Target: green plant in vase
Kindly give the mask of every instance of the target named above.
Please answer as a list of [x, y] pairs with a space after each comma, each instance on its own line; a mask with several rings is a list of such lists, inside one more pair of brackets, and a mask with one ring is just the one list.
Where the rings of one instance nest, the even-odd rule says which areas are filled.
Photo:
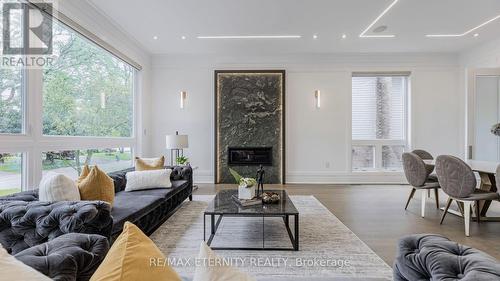
[[256, 180], [253, 178], [246, 178], [242, 177], [239, 173], [234, 170], [230, 168], [229, 169], [231, 175], [232, 175], [236, 182], [239, 186], [248, 188], [252, 187], [256, 184]]
[[176, 163], [179, 165], [183, 165], [187, 164], [189, 159], [187, 157], [183, 156], [180, 156], [176, 158]]
[[229, 172], [233, 177], [238, 185], [238, 197], [241, 199], [250, 199], [254, 198], [255, 193], [256, 179], [252, 178], [248, 178], [242, 177], [239, 173], [234, 170], [230, 168], [229, 167]]

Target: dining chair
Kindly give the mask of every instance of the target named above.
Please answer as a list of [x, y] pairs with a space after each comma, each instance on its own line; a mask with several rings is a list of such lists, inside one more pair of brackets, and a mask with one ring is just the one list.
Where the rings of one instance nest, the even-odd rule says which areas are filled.
[[[465, 235], [469, 236], [469, 231], [471, 211], [471, 206], [473, 202], [475, 205], [475, 213], [478, 223], [480, 219], [479, 200], [499, 200], [500, 196], [498, 193], [481, 190], [476, 188], [477, 183], [476, 178], [470, 166], [460, 159], [456, 157], [448, 155], [442, 155], [437, 157], [436, 162], [436, 171], [439, 183], [443, 191], [449, 196], [440, 223], [442, 223], [453, 200], [454, 200], [463, 204], [463, 210], [465, 230]], [[499, 171], [497, 167], [497, 173]]]
[[425, 162], [416, 154], [411, 152], [407, 152], [402, 155], [404, 173], [409, 183], [412, 187], [411, 191], [405, 206], [405, 211], [408, 206], [416, 191], [417, 190], [421, 190], [421, 216], [425, 218], [426, 191], [434, 190], [436, 202], [436, 207], [439, 208], [439, 199], [438, 190], [440, 186], [438, 182], [429, 178], [430, 173], [426, 166]]
[[411, 152], [413, 153], [420, 157], [421, 159], [426, 160], [433, 160], [434, 158], [430, 153], [424, 150], [418, 149], [416, 149]]
[[[416, 149], [411, 152], [413, 153], [420, 157], [423, 160], [434, 160], [434, 157], [430, 153], [425, 150], [420, 149]], [[429, 179], [431, 179], [437, 181], [437, 177], [434, 173], [433, 175], [434, 169], [434, 165], [428, 164], [426, 164], [426, 169], [428, 170], [429, 176], [428, 175]], [[428, 190], [427, 194], [429, 198], [430, 196], [430, 190]]]

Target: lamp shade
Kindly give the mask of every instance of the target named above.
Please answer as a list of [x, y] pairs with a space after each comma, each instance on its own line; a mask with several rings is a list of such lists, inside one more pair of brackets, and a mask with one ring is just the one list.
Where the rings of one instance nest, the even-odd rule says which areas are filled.
[[167, 135], [166, 138], [166, 149], [181, 149], [188, 148], [188, 135]]

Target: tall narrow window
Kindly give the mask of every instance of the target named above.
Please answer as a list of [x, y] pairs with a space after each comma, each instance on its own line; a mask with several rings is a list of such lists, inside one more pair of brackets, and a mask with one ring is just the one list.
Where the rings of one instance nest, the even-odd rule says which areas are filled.
[[401, 156], [407, 145], [407, 109], [406, 103], [408, 94], [408, 75], [353, 75], [352, 80], [352, 171], [385, 170], [401, 170]]

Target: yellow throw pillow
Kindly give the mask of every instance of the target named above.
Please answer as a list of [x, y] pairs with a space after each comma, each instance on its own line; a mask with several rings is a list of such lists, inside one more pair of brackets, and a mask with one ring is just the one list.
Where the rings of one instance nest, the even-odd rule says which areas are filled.
[[165, 156], [161, 156], [160, 158], [147, 159], [143, 158], [142, 159], [138, 157], [135, 158], [135, 170], [137, 171], [152, 170], [156, 170], [163, 169], [164, 167]]
[[80, 193], [81, 200], [98, 200], [108, 202], [112, 207], [113, 205], [115, 195], [114, 190], [114, 183], [112, 179], [104, 172], [97, 167], [98, 166], [93, 166], [87, 176], [77, 182]]
[[89, 281], [131, 281], [144, 280], [167, 281], [181, 281], [180, 277], [171, 267], [166, 264], [166, 257], [151, 240], [136, 226], [130, 222], [126, 222], [122, 232], [116, 240], [107, 254], [105, 258]]
[[79, 177], [76, 182], [77, 184], [81, 182], [83, 179], [87, 177], [90, 172], [90, 169], [88, 165], [84, 165], [84, 166]]

